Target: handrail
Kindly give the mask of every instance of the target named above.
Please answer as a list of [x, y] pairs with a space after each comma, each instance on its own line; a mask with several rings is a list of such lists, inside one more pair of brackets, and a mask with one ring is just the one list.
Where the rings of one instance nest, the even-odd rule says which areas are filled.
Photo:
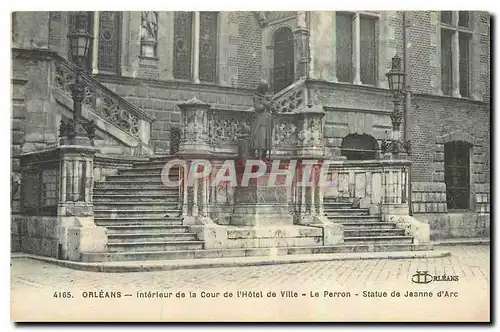
[[288, 86], [272, 96], [272, 102], [275, 109], [277, 113], [292, 113], [296, 112], [301, 108], [307, 105], [307, 99], [305, 79], [302, 78]]
[[[85, 95], [83, 104], [91, 107], [94, 112], [122, 130], [137, 138], [140, 138], [140, 121], [153, 122], [155, 118], [115, 93], [87, 73], [83, 72], [80, 74], [85, 85]], [[71, 96], [71, 87], [74, 81], [76, 73], [78, 69], [74, 64], [58, 55], [55, 55], [55, 71], [54, 86], [60, 90], [66, 95]]]

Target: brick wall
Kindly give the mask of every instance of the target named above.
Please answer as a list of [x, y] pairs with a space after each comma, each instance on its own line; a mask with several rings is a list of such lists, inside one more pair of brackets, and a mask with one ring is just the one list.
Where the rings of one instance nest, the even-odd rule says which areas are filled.
[[238, 87], [254, 89], [261, 77], [262, 47], [262, 30], [255, 15], [251, 12], [238, 12], [230, 14], [230, 19], [237, 20], [238, 27], [237, 44], [238, 46], [236, 58], [230, 59], [230, 62], [237, 65], [238, 73], [238, 80], [237, 85]]
[[432, 44], [431, 37], [436, 28], [431, 23], [431, 12], [427, 11], [415, 11], [411, 12], [407, 12], [409, 26], [407, 43], [410, 45], [408, 54], [409, 58], [409, 84], [413, 93], [432, 93], [436, 91], [431, 84], [431, 78], [437, 70], [436, 66], [432, 66], [431, 57], [435, 56], [437, 46]]
[[489, 159], [490, 133], [489, 129], [490, 117], [488, 105], [481, 103], [453, 98], [428, 96], [424, 95], [413, 95], [412, 100], [412, 107], [410, 107], [410, 138], [412, 142], [413, 180], [422, 182], [444, 181], [435, 177], [434, 155], [437, 148], [437, 137], [458, 131], [468, 134], [480, 140], [480, 145], [474, 148], [474, 153], [478, 153], [477, 162], [481, 162], [485, 166], [480, 172], [489, 180], [489, 167], [486, 163]]

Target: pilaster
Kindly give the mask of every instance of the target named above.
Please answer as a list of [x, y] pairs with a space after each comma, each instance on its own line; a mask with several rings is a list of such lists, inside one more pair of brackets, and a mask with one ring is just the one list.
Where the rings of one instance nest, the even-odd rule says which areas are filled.
[[192, 43], [193, 47], [192, 59], [193, 69], [193, 82], [196, 83], [200, 83], [199, 76], [199, 49], [200, 27], [200, 12], [196, 10], [193, 14], [193, 39]]
[[353, 66], [353, 84], [362, 84], [360, 76], [360, 19], [360, 14], [355, 12], [353, 23], [353, 52], [352, 56], [353, 56], [352, 60]]

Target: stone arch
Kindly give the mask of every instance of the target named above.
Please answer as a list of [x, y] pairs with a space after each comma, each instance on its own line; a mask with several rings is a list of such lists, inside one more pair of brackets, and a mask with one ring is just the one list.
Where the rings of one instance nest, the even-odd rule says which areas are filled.
[[364, 160], [377, 159], [378, 152], [380, 148], [378, 141], [372, 136], [367, 134], [362, 134], [352, 133], [354, 134], [349, 134], [342, 139], [341, 148], [341, 155], [347, 157], [348, 160]]
[[275, 93], [280, 91], [294, 82], [295, 76], [295, 49], [293, 32], [291, 27], [287, 25], [280, 25], [272, 32], [273, 58], [273, 72], [271, 76], [272, 80], [272, 87]]
[[473, 146], [474, 146], [479, 144], [479, 140], [473, 136], [469, 134], [462, 131], [455, 131], [442, 136], [438, 137], [437, 141], [442, 144], [447, 143], [454, 141], [462, 141], [468, 143]]

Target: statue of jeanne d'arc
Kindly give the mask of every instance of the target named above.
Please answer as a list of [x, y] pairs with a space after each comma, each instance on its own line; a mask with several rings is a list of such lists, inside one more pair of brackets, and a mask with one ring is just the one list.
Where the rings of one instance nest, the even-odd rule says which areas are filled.
[[259, 83], [253, 100], [254, 104], [255, 117], [252, 124], [250, 140], [252, 152], [253, 152], [255, 157], [261, 159], [266, 159], [266, 155], [270, 160], [270, 155], [272, 143], [272, 138], [273, 118], [272, 114], [274, 111], [272, 106], [271, 97], [269, 93], [269, 85], [267, 81], [261, 80]]

